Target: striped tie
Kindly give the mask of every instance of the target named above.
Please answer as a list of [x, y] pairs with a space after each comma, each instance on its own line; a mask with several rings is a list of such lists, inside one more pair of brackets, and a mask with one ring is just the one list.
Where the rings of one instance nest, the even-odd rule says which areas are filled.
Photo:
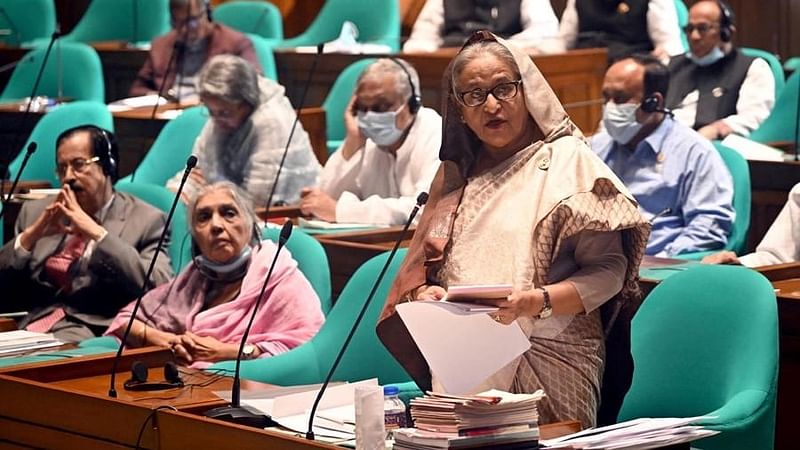
[[64, 309], [59, 307], [47, 315], [28, 324], [25, 328], [27, 331], [43, 333], [50, 331], [54, 325], [66, 316]]
[[61, 251], [50, 256], [44, 263], [44, 271], [49, 279], [61, 292], [70, 293], [73, 279], [70, 269], [80, 258], [84, 252], [88, 241], [81, 234], [76, 234], [69, 237], [66, 242]]

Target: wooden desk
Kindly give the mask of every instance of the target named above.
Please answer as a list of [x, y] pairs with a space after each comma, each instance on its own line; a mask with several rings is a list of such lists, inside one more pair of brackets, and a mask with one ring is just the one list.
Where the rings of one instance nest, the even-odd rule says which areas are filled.
[[773, 222], [784, 205], [788, 198], [788, 194], [793, 186], [800, 182], [800, 162], [791, 161], [783, 162], [755, 161], [748, 161], [750, 171], [752, 196], [751, 205], [751, 219], [747, 242], [748, 253], [753, 251]]
[[[556, 55], [537, 55], [532, 58], [569, 113], [574, 122], [586, 133], [593, 132], [600, 120], [602, 112], [602, 82], [607, 63], [607, 53], [605, 49], [582, 49]], [[421, 94], [424, 105], [440, 111], [442, 99], [442, 77], [449, 62], [456, 53], [457, 49], [449, 48], [430, 53], [411, 53], [395, 55], [404, 59], [415, 67], [420, 76]], [[367, 57], [381, 57], [376, 55], [322, 54], [320, 58], [306, 100], [306, 104], [317, 105], [322, 103], [335, 80], [344, 68], [354, 61]], [[287, 89], [287, 94], [293, 103], [299, 100], [315, 55], [281, 50], [274, 52], [280, 81]]]

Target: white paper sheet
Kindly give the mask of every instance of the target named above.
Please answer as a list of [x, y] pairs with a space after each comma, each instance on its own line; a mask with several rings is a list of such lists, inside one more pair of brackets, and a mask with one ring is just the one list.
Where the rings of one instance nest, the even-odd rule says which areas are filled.
[[730, 134], [725, 139], [721, 141], [722, 144], [735, 150], [748, 160], [776, 161], [781, 162], [784, 160], [784, 152], [779, 150], [734, 134]]
[[381, 225], [361, 223], [348, 223], [328, 222], [323, 220], [313, 219], [307, 219], [300, 217], [298, 219], [298, 223], [301, 228], [315, 229], [334, 230], [362, 229], [365, 228], [385, 228], [389, 225]]
[[485, 313], [478, 313], [462, 309], [459, 304], [433, 301], [415, 301], [397, 305], [397, 311], [436, 377], [448, 393], [463, 394], [469, 392], [488, 377], [498, 371], [530, 348], [530, 343], [527, 337], [516, 322], [509, 325], [504, 325], [496, 322]]

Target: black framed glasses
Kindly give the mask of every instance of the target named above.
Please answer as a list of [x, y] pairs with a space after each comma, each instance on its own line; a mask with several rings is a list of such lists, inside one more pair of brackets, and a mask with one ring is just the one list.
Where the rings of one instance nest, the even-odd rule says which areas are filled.
[[68, 167], [70, 167], [74, 173], [82, 173], [88, 170], [89, 166], [99, 161], [100, 159], [97, 155], [89, 159], [77, 158], [72, 160], [67, 163], [58, 164], [55, 171], [57, 176], [62, 179], [65, 175]]
[[717, 24], [709, 23], [703, 23], [693, 24], [689, 23], [683, 27], [683, 31], [688, 37], [693, 31], [697, 30], [700, 35], [705, 35], [710, 31], [719, 27]]
[[490, 89], [486, 90], [478, 88], [472, 90], [457, 93], [457, 97], [462, 104], [468, 107], [476, 107], [485, 103], [489, 94], [501, 101], [507, 101], [513, 99], [518, 93], [522, 80], [499, 83]]

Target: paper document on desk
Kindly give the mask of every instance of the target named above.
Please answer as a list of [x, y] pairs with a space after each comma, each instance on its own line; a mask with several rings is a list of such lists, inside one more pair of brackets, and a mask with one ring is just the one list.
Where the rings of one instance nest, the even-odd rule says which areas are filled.
[[381, 225], [361, 223], [347, 223], [329, 222], [322, 220], [300, 218], [298, 218], [298, 223], [301, 228], [315, 229], [334, 230], [362, 229], [365, 228], [385, 228], [389, 225]]
[[45, 333], [39, 333], [22, 330], [14, 330], [0, 333], [0, 356], [4, 356], [15, 355], [24, 352], [34, 350], [59, 346], [63, 344], [51, 334]]
[[[434, 301], [416, 301], [398, 304], [397, 311], [399, 315], [434, 374], [447, 392], [458, 394], [468, 393], [488, 377], [501, 369], [530, 348], [530, 342], [517, 322], [507, 325], [496, 322], [484, 311], [471, 309], [469, 304]], [[486, 308], [486, 305], [473, 305], [477, 308]]]
[[701, 426], [690, 425], [706, 417], [699, 416], [687, 418], [641, 418], [604, 427], [584, 430], [580, 432], [548, 440], [541, 440], [540, 444], [553, 449], [563, 448], [578, 449], [605, 449], [630, 450], [637, 449], [642, 450], [689, 442], [719, 433], [717, 431], [705, 429]]
[[780, 150], [748, 139], [734, 134], [731, 134], [721, 141], [721, 144], [733, 149], [742, 155], [746, 160], [776, 161], [780, 162], [784, 161], [784, 152]]
[[112, 112], [128, 111], [132, 109], [146, 107], [152, 107], [156, 105], [163, 105], [167, 103], [167, 98], [161, 97], [155, 94], [126, 98], [109, 103], [107, 108]]

